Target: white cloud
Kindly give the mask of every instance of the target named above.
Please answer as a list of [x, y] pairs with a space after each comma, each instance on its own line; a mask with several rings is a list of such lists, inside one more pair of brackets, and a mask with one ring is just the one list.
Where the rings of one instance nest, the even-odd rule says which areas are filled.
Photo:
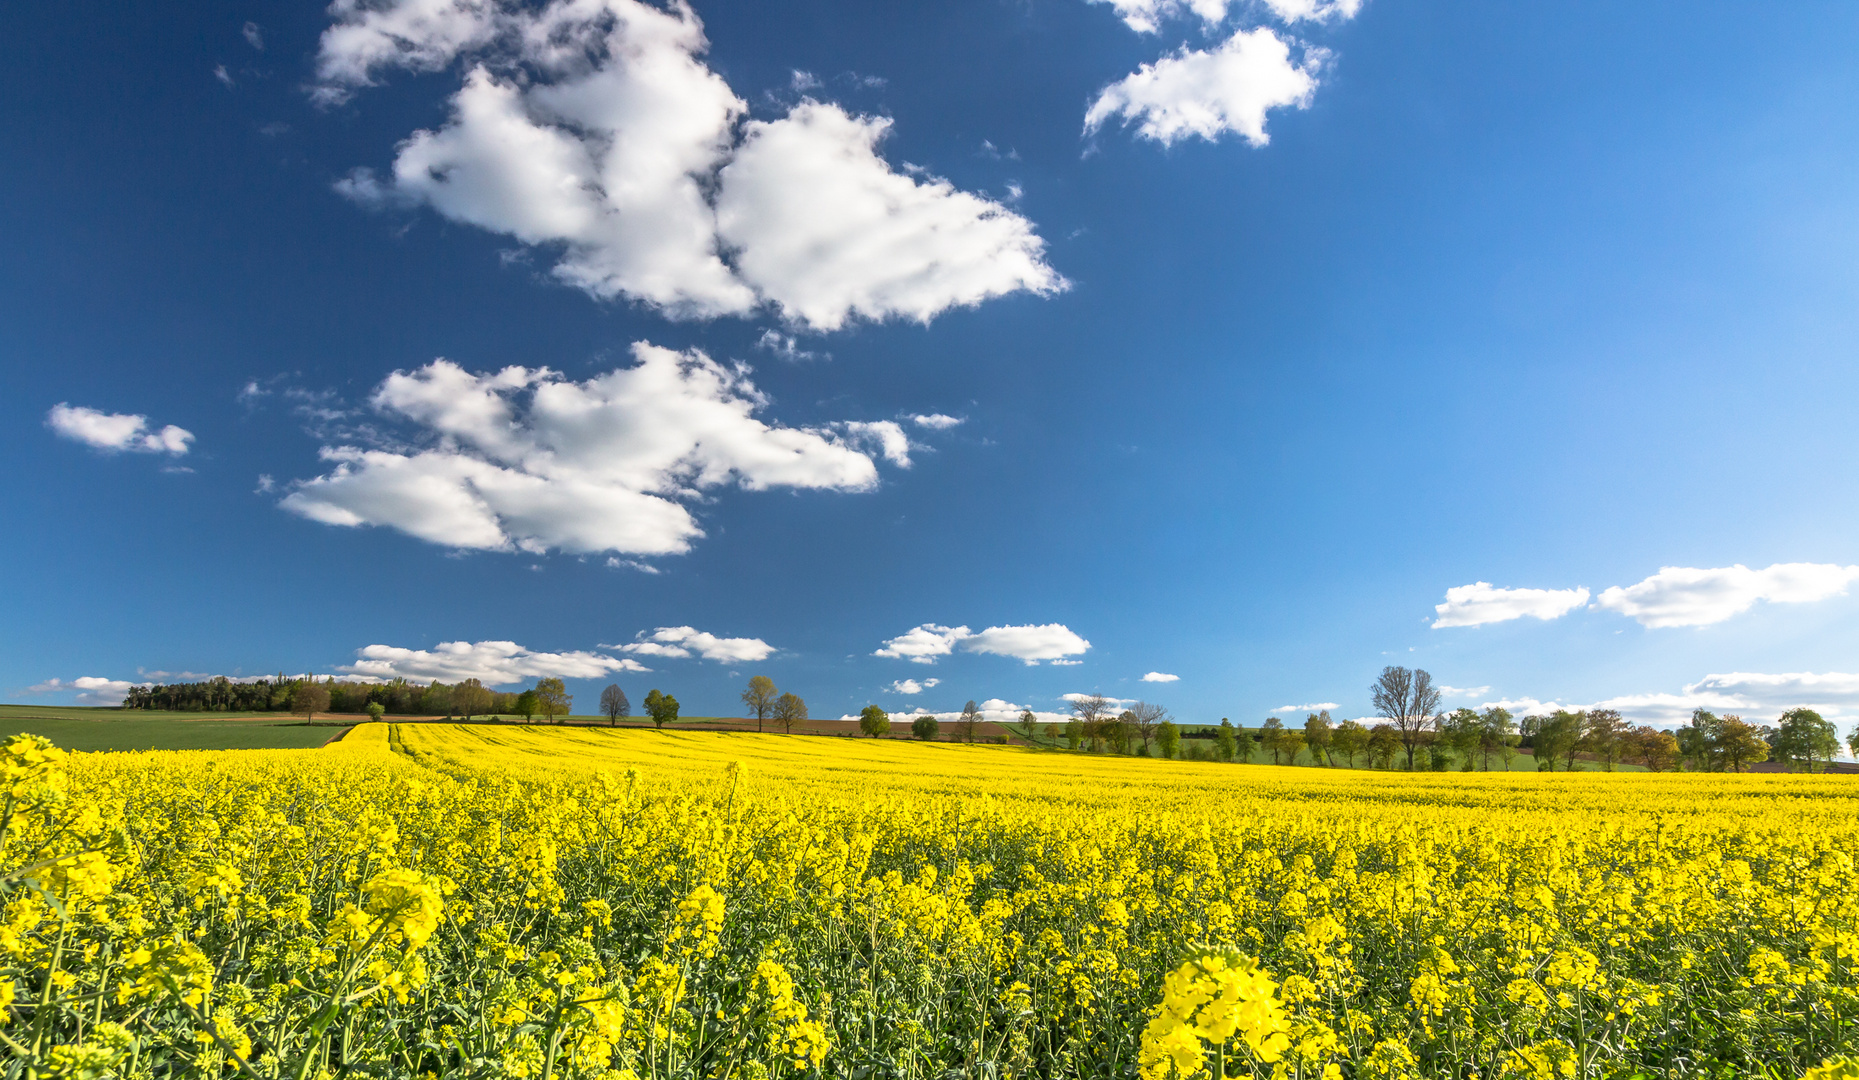
[[880, 657], [906, 659], [916, 663], [933, 664], [937, 657], [949, 655], [957, 643], [973, 634], [967, 626], [949, 627], [927, 622], [899, 636], [888, 640], [872, 655]]
[[262, 29], [257, 23], [247, 20], [242, 29], [243, 36], [250, 46], [256, 50], [263, 51], [265, 47]]
[[1179, 681], [1179, 675], [1163, 673], [1155, 671], [1151, 671], [1141, 677], [1141, 681], [1155, 683], [1170, 683]]
[[651, 670], [629, 658], [617, 658], [587, 651], [555, 653], [534, 652], [511, 641], [444, 642], [427, 651], [376, 644], [357, 650], [357, 663], [336, 668], [341, 672], [369, 679], [388, 680], [398, 677], [420, 682], [436, 680], [451, 683], [474, 677], [487, 685], [508, 685], [545, 677], [591, 679], [617, 671], [645, 672]]
[[1785, 563], [1754, 571], [1742, 565], [1708, 569], [1668, 567], [1632, 586], [1609, 588], [1601, 593], [1594, 605], [1632, 617], [1648, 628], [1710, 625], [1750, 609], [1756, 602], [1787, 603], [1813, 602], [1844, 594], [1852, 581], [1859, 578], [1859, 566], [1841, 566], [1833, 564]]
[[954, 427], [962, 423], [962, 419], [944, 414], [936, 413], [934, 414], [917, 414], [910, 417], [911, 421], [918, 426], [934, 430], [942, 430]]
[[67, 681], [53, 678], [27, 688], [30, 693], [45, 693], [76, 692], [76, 700], [79, 705], [108, 706], [120, 705], [132, 687], [141, 684], [92, 676], [80, 677]]
[[1044, 245], [1025, 218], [937, 178], [915, 179], [892, 171], [875, 150], [890, 125], [889, 119], [851, 116], [835, 105], [804, 100], [783, 119], [747, 122], [742, 144], [721, 172], [716, 211], [719, 238], [737, 251], [737, 272], [788, 319], [818, 329], [839, 329], [849, 318], [903, 316], [923, 323], [944, 310], [1020, 290], [1050, 294], [1066, 285], [1043, 261]]
[[917, 178], [895, 171], [875, 151], [890, 122], [805, 98], [776, 120], [746, 120], [746, 103], [700, 59], [707, 46], [700, 21], [684, 2], [663, 9], [635, 0], [557, 0], [539, 9], [488, 0], [338, 0], [318, 54], [319, 101], [339, 102], [392, 66], [436, 72], [469, 55], [450, 119], [440, 129], [417, 131], [400, 145], [389, 179], [360, 170], [337, 187], [360, 201], [424, 203], [443, 215], [536, 245], [561, 245], [555, 276], [600, 298], [631, 297], [676, 316], [706, 318], [772, 307], [793, 323], [833, 330], [852, 318], [926, 320], [943, 311], [1014, 291], [1050, 293], [1067, 285], [1044, 261], [1044, 245], [1024, 217], [936, 178]]
[[846, 442], [850, 445], [874, 449], [890, 462], [902, 468], [909, 468], [912, 464], [909, 455], [910, 444], [908, 438], [900, 425], [893, 421], [850, 421], [837, 424], [836, 429], [844, 433]]
[[1301, 61], [1292, 61], [1290, 44], [1267, 27], [1240, 31], [1211, 50], [1181, 49], [1106, 87], [1088, 109], [1084, 128], [1088, 135], [1113, 118], [1136, 123], [1138, 135], [1166, 144], [1194, 135], [1212, 142], [1228, 132], [1239, 134], [1255, 147], [1269, 142], [1265, 127], [1268, 110], [1284, 107], [1306, 108], [1318, 86], [1318, 73], [1330, 54], [1314, 46], [1303, 46]]
[[1077, 663], [1063, 658], [1081, 654], [1090, 648], [1090, 643], [1061, 624], [989, 627], [977, 633], [965, 626], [951, 627], [926, 623], [884, 643], [873, 655], [882, 657], [907, 659], [917, 663], [931, 664], [938, 657], [950, 654], [958, 645], [966, 651], [1011, 657], [1033, 666], [1045, 659], [1060, 666]]
[[[1141, 33], [1157, 33], [1164, 21], [1188, 17], [1196, 17], [1210, 30], [1225, 21], [1232, 5], [1231, 0], [1087, 0], [1095, 4], [1108, 4], [1131, 29]], [[1347, 20], [1359, 13], [1364, 0], [1262, 0], [1262, 4], [1279, 21], [1287, 23]]]
[[1280, 21], [1291, 23], [1302, 21], [1325, 22], [1332, 20], [1347, 20], [1356, 16], [1362, 8], [1364, 0], [1262, 0]]
[[1438, 617], [1433, 624], [1433, 628], [1468, 627], [1511, 620], [1527, 616], [1543, 620], [1555, 619], [1588, 601], [1590, 593], [1586, 588], [1556, 590], [1495, 587], [1487, 582], [1480, 581], [1473, 584], [1448, 588], [1445, 602], [1435, 606]]
[[1092, 3], [1108, 3], [1130, 28], [1140, 33], [1156, 33], [1163, 21], [1192, 13], [1211, 28], [1225, 20], [1229, 0], [1088, 0]]
[[185, 455], [195, 437], [191, 432], [172, 424], [150, 431], [147, 416], [138, 414], [109, 414], [86, 407], [58, 403], [47, 414], [47, 424], [57, 434], [102, 450]]
[[680, 353], [639, 342], [632, 351], [637, 364], [576, 383], [546, 369], [507, 368], [490, 376], [470, 373], [445, 360], [387, 378], [373, 396], [375, 409], [421, 428], [426, 449], [323, 448], [333, 471], [297, 484], [281, 505], [310, 519], [341, 526], [387, 525], [434, 543], [467, 549], [665, 554], [685, 552], [703, 532], [682, 502], [707, 489], [730, 484], [753, 490], [782, 487], [862, 492], [877, 485], [873, 460], [851, 444], [854, 433], [772, 426], [753, 415], [766, 401], [749, 380], [747, 367], [725, 368], [698, 351]]
[[[1136, 704], [1138, 699], [1125, 699], [1107, 696], [1103, 696], [1103, 700], [1108, 707], [1120, 709]], [[1097, 695], [1076, 692], [1060, 695], [1060, 700], [1074, 703], [1082, 701]]]
[[804, 362], [822, 358], [831, 360], [831, 354], [801, 349], [796, 336], [783, 334], [773, 328], [764, 330], [756, 342], [756, 347], [772, 353], [780, 359], [794, 363]]
[[1462, 688], [1454, 687], [1438, 683], [1437, 687], [1444, 696], [1451, 697], [1478, 697], [1489, 693], [1491, 689], [1489, 685], [1480, 687]]
[[990, 627], [965, 640], [962, 645], [965, 650], [1009, 657], [1021, 660], [1032, 667], [1042, 660], [1057, 660], [1084, 653], [1091, 647], [1089, 642], [1063, 625], [1053, 624]]
[[920, 681], [913, 679], [905, 679], [892, 682], [887, 689], [891, 692], [907, 695], [916, 695], [939, 684], [940, 680], [935, 678], [930, 678]]
[[1274, 714], [1311, 713], [1332, 710], [1340, 707], [1338, 703], [1330, 702], [1280, 706], [1269, 711]]
[[640, 655], [685, 658], [694, 654], [704, 659], [725, 663], [750, 663], [762, 661], [775, 652], [775, 648], [759, 638], [724, 638], [686, 626], [657, 628], [649, 633], [641, 631], [636, 642], [618, 646], [602, 646]]

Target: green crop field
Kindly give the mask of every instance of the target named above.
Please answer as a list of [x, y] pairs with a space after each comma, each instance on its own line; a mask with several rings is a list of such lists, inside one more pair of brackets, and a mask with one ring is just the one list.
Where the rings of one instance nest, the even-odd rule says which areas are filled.
[[41, 735], [63, 748], [80, 751], [251, 749], [293, 749], [318, 747], [342, 730], [342, 725], [323, 722], [307, 726], [301, 718], [274, 713], [255, 714], [142, 712], [100, 708], [0, 705], [0, 738], [23, 732]]

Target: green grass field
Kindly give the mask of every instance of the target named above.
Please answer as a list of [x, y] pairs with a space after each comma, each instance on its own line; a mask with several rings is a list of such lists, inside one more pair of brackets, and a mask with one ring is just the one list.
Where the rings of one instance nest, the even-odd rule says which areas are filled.
[[256, 714], [139, 712], [108, 708], [0, 705], [0, 738], [26, 732], [44, 736], [63, 749], [78, 751], [249, 749], [295, 749], [319, 747], [343, 729], [323, 722], [311, 727], [300, 718], [271, 713]]

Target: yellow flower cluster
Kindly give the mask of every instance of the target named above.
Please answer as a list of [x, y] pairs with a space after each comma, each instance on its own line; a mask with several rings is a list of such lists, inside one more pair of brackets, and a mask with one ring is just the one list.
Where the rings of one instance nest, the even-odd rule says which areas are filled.
[[1216, 765], [944, 744], [575, 728], [367, 724], [325, 750], [65, 756], [39, 739], [0, 742], [0, 1053], [21, 1076], [486, 1076], [618, 1080], [777, 1080], [834, 1076], [1072, 1080], [1104, 1076], [1399, 1080], [1476, 1076], [1839, 1076], [1859, 1049], [1859, 784], [1831, 775], [1374, 774]]
[[1147, 1080], [1164, 1080], [1173, 1075], [1189, 1080], [1207, 1069], [1205, 1043], [1216, 1050], [1216, 1077], [1224, 1079], [1224, 1046], [1237, 1034], [1260, 1062], [1277, 1062], [1289, 1047], [1290, 1022], [1276, 996], [1277, 984], [1258, 968], [1255, 959], [1230, 951], [1201, 953], [1164, 976], [1161, 1002], [1142, 1035], [1141, 1075]]

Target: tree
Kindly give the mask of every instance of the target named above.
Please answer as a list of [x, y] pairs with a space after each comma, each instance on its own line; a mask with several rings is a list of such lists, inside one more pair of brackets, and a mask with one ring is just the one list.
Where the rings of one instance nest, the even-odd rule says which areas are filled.
[[665, 724], [679, 720], [680, 704], [675, 697], [662, 693], [655, 688], [648, 692], [643, 703], [647, 714], [657, 729], [662, 729]]
[[776, 700], [772, 714], [772, 718], [781, 725], [785, 733], [791, 734], [796, 724], [808, 719], [807, 709], [803, 699], [791, 693], [783, 693]]
[[610, 719], [610, 726], [616, 726], [619, 718], [630, 717], [630, 704], [624, 691], [616, 684], [609, 684], [600, 695], [600, 711]]
[[965, 705], [957, 723], [957, 731], [960, 738], [969, 743], [975, 743], [979, 725], [982, 720], [982, 714], [976, 702], [970, 700]]
[[531, 721], [540, 708], [539, 698], [534, 690], [526, 689], [516, 696], [513, 710], [527, 722]]
[[1836, 728], [1816, 711], [1804, 707], [1789, 710], [1780, 717], [1771, 748], [1773, 758], [1790, 766], [1798, 764], [1810, 771], [1816, 771], [1820, 762], [1829, 762], [1838, 753], [1840, 745]]
[[1215, 744], [1218, 756], [1222, 760], [1230, 762], [1234, 760], [1237, 753], [1238, 741], [1235, 730], [1229, 719], [1223, 717], [1215, 733]]
[[1181, 735], [1178, 728], [1171, 719], [1164, 719], [1157, 724], [1154, 736], [1158, 748], [1164, 758], [1175, 758], [1181, 742]]
[[1771, 748], [1761, 737], [1756, 727], [1745, 722], [1733, 714], [1722, 717], [1717, 743], [1717, 750], [1725, 766], [1737, 772], [1744, 771], [1745, 766], [1768, 760]]
[[1342, 754], [1346, 759], [1349, 767], [1353, 769], [1356, 765], [1356, 757], [1367, 750], [1369, 741], [1369, 730], [1357, 720], [1347, 720], [1338, 725], [1331, 737], [1331, 749], [1333, 754]]
[[1483, 754], [1485, 771], [1489, 771], [1489, 756], [1494, 750], [1500, 754], [1508, 772], [1519, 740], [1517, 728], [1511, 713], [1500, 707], [1492, 706], [1482, 714], [1479, 746]]
[[305, 715], [306, 723], [312, 720], [314, 713], [328, 710], [330, 702], [330, 695], [328, 687], [311, 679], [307, 679], [297, 684], [292, 694], [293, 711]]
[[1616, 763], [1624, 752], [1623, 740], [1628, 728], [1620, 713], [1611, 709], [1592, 709], [1587, 711], [1584, 738], [1588, 750], [1600, 757], [1605, 771], [1613, 772]]
[[472, 716], [488, 712], [492, 705], [491, 693], [475, 678], [467, 678], [453, 687], [452, 698], [453, 705], [468, 722]]
[[1391, 768], [1395, 757], [1403, 746], [1399, 733], [1393, 725], [1388, 723], [1379, 723], [1370, 728], [1367, 748], [1373, 762], [1380, 768]]
[[1399, 666], [1387, 666], [1371, 688], [1371, 702], [1378, 715], [1387, 719], [1395, 730], [1406, 752], [1409, 771], [1413, 770], [1415, 752], [1427, 732], [1434, 727], [1442, 693], [1432, 684], [1430, 674], [1422, 669], [1409, 670]]
[[1859, 758], [1859, 726], [1855, 726], [1852, 732], [1850, 732], [1847, 738], [1847, 744], [1849, 751], [1854, 758]]
[[1460, 761], [1462, 771], [1472, 771], [1483, 728], [1482, 718], [1471, 708], [1460, 708], [1439, 719], [1437, 727], [1440, 739]]
[[1273, 764], [1282, 764], [1282, 754], [1284, 749], [1286, 733], [1283, 723], [1277, 716], [1268, 718], [1261, 727], [1260, 738], [1261, 749], [1272, 755]]
[[1320, 760], [1333, 767], [1334, 762], [1329, 753], [1332, 745], [1334, 734], [1330, 716], [1327, 709], [1317, 713], [1313, 713], [1308, 716], [1304, 724], [1304, 738], [1312, 756], [1313, 764]]
[[1647, 726], [1641, 726], [1630, 731], [1625, 739], [1630, 757], [1644, 765], [1650, 771], [1659, 773], [1676, 765], [1679, 755], [1678, 741], [1672, 733]]
[[1709, 711], [1700, 708], [1694, 710], [1691, 723], [1678, 729], [1674, 734], [1682, 757], [1696, 771], [1722, 769], [1722, 761], [1719, 751], [1722, 720]]
[[741, 694], [741, 700], [758, 721], [758, 732], [764, 730], [765, 720], [772, 714], [778, 698], [777, 689], [771, 679], [765, 676], [758, 675], [750, 678], [747, 689]]
[[1037, 745], [1036, 738], [1039, 723], [1037, 715], [1029, 708], [1022, 711], [1017, 721], [1018, 725], [1017, 732], [1029, 745]]
[[940, 723], [934, 715], [926, 713], [917, 717], [912, 721], [911, 730], [914, 737], [924, 741], [933, 741], [939, 733]]
[[366, 713], [372, 720], [377, 722], [381, 720], [385, 712], [384, 706], [378, 702], [370, 701], [366, 707]]
[[1553, 771], [1557, 758], [1565, 759], [1565, 770], [1573, 771], [1575, 756], [1580, 750], [1585, 728], [1585, 718], [1579, 713], [1559, 710], [1549, 717], [1534, 716], [1525, 718], [1526, 729], [1531, 738], [1538, 771]]
[[1286, 730], [1279, 738], [1280, 747], [1286, 755], [1290, 764], [1295, 766], [1297, 757], [1305, 748], [1305, 737], [1302, 732]]
[[1123, 714], [1135, 738], [1140, 741], [1145, 753], [1158, 733], [1159, 725], [1172, 719], [1167, 709], [1159, 705], [1139, 701]]
[[1133, 735], [1133, 725], [1130, 712], [1126, 711], [1115, 716], [1107, 718], [1100, 722], [1101, 733], [1108, 750], [1114, 753], [1123, 754], [1128, 752], [1130, 741]]
[[1079, 750], [1085, 742], [1085, 723], [1081, 719], [1075, 718], [1067, 722], [1065, 729], [1065, 737], [1068, 749], [1075, 751]]
[[871, 703], [860, 712], [859, 727], [862, 733], [874, 738], [886, 735], [890, 727], [890, 716], [880, 707]]
[[540, 709], [546, 720], [558, 724], [556, 717], [564, 717], [569, 713], [572, 703], [572, 696], [567, 693], [562, 680], [558, 678], [544, 678], [539, 681], [535, 689]]
[[1071, 699], [1071, 710], [1082, 726], [1081, 730], [1082, 738], [1090, 742], [1095, 750], [1103, 736], [1102, 725], [1110, 710], [1109, 702], [1103, 695], [1094, 693], [1090, 695], [1082, 695]]

